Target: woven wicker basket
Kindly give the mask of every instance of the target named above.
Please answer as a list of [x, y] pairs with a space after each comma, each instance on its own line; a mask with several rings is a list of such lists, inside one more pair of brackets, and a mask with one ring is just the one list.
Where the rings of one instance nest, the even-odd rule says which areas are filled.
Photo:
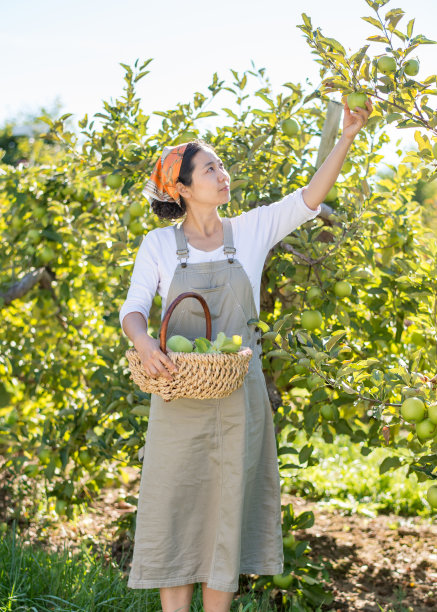
[[241, 347], [238, 353], [191, 353], [167, 351], [166, 342], [167, 330], [171, 314], [176, 306], [184, 299], [190, 297], [198, 299], [203, 307], [206, 320], [206, 338], [211, 341], [211, 318], [208, 306], [204, 298], [200, 294], [193, 292], [186, 292], [181, 294], [170, 304], [163, 319], [159, 334], [161, 351], [179, 368], [172, 381], [163, 376], [156, 378], [149, 377], [144, 370], [138, 352], [133, 348], [127, 350], [125, 354], [128, 360], [131, 373], [130, 379], [134, 381], [143, 392], [158, 394], [166, 401], [182, 398], [208, 399], [226, 397], [243, 384], [244, 377], [247, 373], [252, 353], [251, 347]]

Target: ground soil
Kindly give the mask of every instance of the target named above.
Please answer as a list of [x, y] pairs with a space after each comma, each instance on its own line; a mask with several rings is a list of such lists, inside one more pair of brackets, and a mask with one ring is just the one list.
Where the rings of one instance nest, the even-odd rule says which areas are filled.
[[[291, 495], [284, 494], [282, 504], [292, 503], [295, 515], [310, 510], [315, 514], [315, 522], [311, 528], [294, 532], [297, 539], [308, 540], [310, 548], [307, 554], [316, 562], [327, 562], [331, 581], [327, 586], [333, 592], [334, 602], [322, 610], [348, 610], [398, 612], [426, 612], [437, 611], [437, 520], [417, 517], [402, 517], [392, 514], [371, 518], [358, 514], [348, 515], [339, 510], [326, 509], [319, 504]], [[48, 530], [33, 522], [21, 525], [21, 533], [25, 540], [40, 543], [51, 548], [62, 547], [64, 541], [74, 550], [83, 539], [98, 546], [107, 544], [105, 556], [115, 558], [127, 572], [133, 546], [129, 539], [116, 537], [116, 524], [124, 514], [135, 511], [135, 506], [119, 500], [127, 495], [125, 489], [106, 489], [75, 522], [60, 519]], [[132, 470], [133, 480], [127, 486], [131, 494], [136, 496], [138, 489], [138, 470]], [[278, 592], [277, 601], [282, 600], [282, 594]]]

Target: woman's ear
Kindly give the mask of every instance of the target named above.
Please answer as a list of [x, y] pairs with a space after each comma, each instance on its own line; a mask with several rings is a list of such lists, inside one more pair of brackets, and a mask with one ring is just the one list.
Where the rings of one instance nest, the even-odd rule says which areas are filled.
[[190, 195], [190, 190], [184, 184], [179, 181], [176, 184], [176, 188], [181, 196], [185, 198]]

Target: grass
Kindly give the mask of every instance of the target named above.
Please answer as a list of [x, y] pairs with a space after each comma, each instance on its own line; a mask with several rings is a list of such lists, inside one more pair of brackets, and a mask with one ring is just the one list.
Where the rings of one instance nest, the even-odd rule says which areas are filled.
[[[13, 527], [0, 541], [0, 612], [121, 612], [162, 612], [159, 589], [128, 589], [127, 584], [127, 577], [115, 562], [105, 560], [105, 550], [92, 554], [87, 546], [82, 545], [80, 552], [71, 553], [66, 545], [61, 551], [50, 552], [40, 546], [23, 543]], [[252, 593], [242, 595], [232, 602], [231, 612], [272, 612], [277, 609], [270, 600], [267, 591], [261, 595]], [[201, 583], [197, 583], [194, 588], [191, 612], [203, 612]], [[283, 608], [284, 612], [294, 610], [305, 612], [303, 607], [293, 607], [289, 600]]]
[[[302, 469], [290, 468], [281, 471], [282, 488], [284, 492], [301, 495], [309, 499], [317, 500], [322, 505], [340, 508], [351, 513], [355, 512], [375, 516], [379, 513], [392, 513], [404, 516], [416, 516], [429, 517], [435, 515], [426, 500], [426, 491], [435, 481], [427, 480], [419, 483], [415, 472], [407, 477], [408, 465], [403, 466], [395, 470], [390, 470], [381, 475], [379, 471], [379, 466], [383, 460], [396, 454], [395, 449], [382, 447], [374, 449], [367, 457], [360, 454], [360, 445], [352, 444], [347, 435], [338, 435], [335, 440], [335, 444], [327, 444], [321, 436], [316, 435], [308, 442], [314, 446], [312, 457], [319, 459], [319, 464]], [[305, 432], [299, 431], [297, 437], [291, 445], [298, 450], [307, 443]], [[280, 455], [283, 463], [298, 463], [296, 454]], [[281, 436], [280, 445], [285, 447], [288, 430], [283, 430]]]

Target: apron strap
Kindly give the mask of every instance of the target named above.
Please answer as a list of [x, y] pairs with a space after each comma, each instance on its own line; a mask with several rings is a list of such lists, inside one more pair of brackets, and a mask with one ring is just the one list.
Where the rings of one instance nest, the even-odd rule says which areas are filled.
[[[234, 262], [233, 254], [235, 256], [236, 250], [234, 247], [233, 239], [233, 235], [231, 223], [229, 218], [225, 217], [222, 219], [224, 234], [224, 252], [227, 257], [228, 261], [230, 264]], [[228, 255], [232, 255], [229, 257]]]
[[[177, 247], [176, 254], [180, 262], [182, 267], [186, 267], [189, 253], [186, 238], [182, 226], [182, 220], [173, 226], [174, 228]], [[236, 252], [233, 241], [233, 236], [231, 223], [229, 218], [223, 216], [222, 220], [224, 236], [224, 252], [230, 264], [234, 263], [234, 256]], [[185, 259], [185, 262], [180, 260]]]
[[182, 267], [186, 267], [187, 263], [186, 262], [181, 262], [182, 258], [188, 259], [188, 253], [189, 253], [184, 232], [182, 228], [182, 221], [181, 221], [174, 225], [175, 236], [176, 238], [177, 248], [176, 253], [177, 257], [181, 263]]

